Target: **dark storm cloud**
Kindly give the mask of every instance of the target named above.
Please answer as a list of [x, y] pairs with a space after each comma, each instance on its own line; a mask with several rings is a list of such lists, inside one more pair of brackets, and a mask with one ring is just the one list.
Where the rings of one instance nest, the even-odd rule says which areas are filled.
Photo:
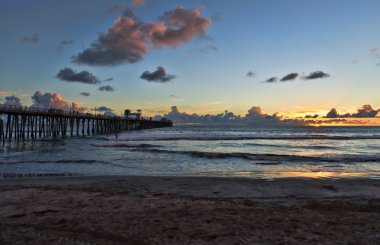
[[87, 71], [85, 71], [77, 72], [71, 69], [72, 68], [65, 68], [60, 70], [56, 76], [59, 79], [63, 81], [70, 82], [75, 82], [89, 84], [99, 84], [100, 82], [100, 80], [92, 74]]
[[104, 112], [105, 111], [114, 111], [110, 108], [105, 106], [101, 106], [98, 108], [96, 108], [96, 111]]
[[284, 82], [286, 81], [290, 81], [296, 79], [298, 77], [298, 73], [290, 73], [286, 75], [282, 78], [281, 79], [280, 81]]
[[326, 78], [330, 77], [330, 75], [326, 73], [325, 73], [322, 71], [317, 71], [313, 72], [308, 75], [303, 77], [303, 79], [308, 80], [310, 80], [322, 78]]
[[167, 74], [164, 68], [160, 66], [161, 67], [157, 67], [157, 70], [153, 72], [146, 71], [139, 77], [142, 79], [146, 80], [150, 82], [158, 82], [163, 83], [168, 82], [176, 78], [176, 76], [174, 75]]
[[86, 97], [90, 96], [90, 93], [86, 92], [82, 92], [79, 94]]
[[103, 86], [99, 87], [99, 90], [102, 91], [113, 92], [114, 90], [114, 88], [108, 85], [107, 86]]
[[34, 33], [30, 36], [26, 36], [21, 39], [22, 42], [27, 43], [35, 43], [39, 41], [39, 34], [35, 33]]
[[167, 46], [176, 48], [196, 37], [205, 37], [207, 28], [211, 23], [210, 19], [201, 18], [201, 10], [188, 10], [180, 7], [174, 10], [166, 12], [160, 17], [160, 21], [153, 23], [144, 23], [135, 18], [131, 10], [126, 10], [123, 16], [118, 18], [115, 22], [114, 26], [108, 29], [107, 33], [101, 33], [96, 41], [93, 42], [90, 47], [72, 57], [73, 62], [83, 64], [98, 66], [115, 66], [124, 63], [135, 63], [143, 59], [145, 55], [149, 53], [152, 48], [163, 48]]
[[276, 77], [272, 77], [264, 81], [266, 83], [274, 83], [278, 81], [278, 78]]

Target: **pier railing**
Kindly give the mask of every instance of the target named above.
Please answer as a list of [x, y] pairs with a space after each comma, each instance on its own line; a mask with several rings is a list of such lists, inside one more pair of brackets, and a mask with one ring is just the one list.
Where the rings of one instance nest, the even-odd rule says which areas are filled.
[[20, 106], [12, 105], [0, 104], [0, 113], [20, 113], [20, 114], [24, 113], [29, 114], [50, 115], [64, 116], [81, 117], [100, 117], [110, 119], [116, 118], [120, 118], [122, 117], [116, 116], [108, 116], [100, 114], [85, 113], [80, 111], [51, 108], [49, 109], [36, 107]]
[[168, 120], [162, 120], [158, 121], [142, 119], [132, 119], [119, 116], [108, 116], [97, 114], [87, 113], [70, 110], [37, 108], [33, 107], [19, 106], [0, 104], [0, 142], [12, 141], [12, 139], [17, 140], [28, 138], [36, 139], [34, 138], [60, 137], [64, 138], [68, 135], [75, 136], [79, 136], [117, 133], [123, 131], [147, 129], [173, 126], [172, 122]]

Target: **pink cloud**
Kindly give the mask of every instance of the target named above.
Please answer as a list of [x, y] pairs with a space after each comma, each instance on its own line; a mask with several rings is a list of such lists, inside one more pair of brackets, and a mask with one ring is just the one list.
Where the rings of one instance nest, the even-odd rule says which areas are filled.
[[14, 91], [8, 91], [0, 90], [0, 96], [2, 96], [11, 95], [15, 93]]
[[31, 98], [33, 102], [32, 107], [35, 107], [47, 109], [56, 108], [54, 109], [71, 110], [78, 111], [82, 112], [87, 110], [88, 109], [84, 107], [80, 107], [77, 102], [70, 103], [64, 100], [63, 99], [60, 93], [46, 93], [42, 94], [40, 91], [36, 91]]
[[201, 18], [201, 10], [198, 9], [194, 10], [187, 10], [181, 7], [180, 7], [172, 11], [167, 12], [160, 18], [164, 21], [158, 25], [152, 25], [150, 29], [151, 35], [151, 40], [155, 47], [161, 48], [165, 46], [170, 46], [176, 48], [182, 44], [187, 42], [196, 36], [205, 37], [207, 27], [211, 24], [211, 20], [207, 19]]
[[79, 53], [72, 58], [74, 62], [82, 64], [102, 66], [113, 66], [125, 63], [135, 63], [143, 59], [144, 56], [149, 53], [152, 48], [163, 48], [167, 46], [176, 48], [196, 37], [206, 37], [206, 30], [211, 23], [211, 20], [201, 17], [201, 9], [189, 10], [179, 7], [179, 8], [166, 12], [160, 17], [160, 21], [153, 23], [145, 23], [137, 20], [130, 10], [125, 11], [124, 15], [116, 19], [114, 26], [108, 29], [107, 33], [100, 34], [98, 40], [92, 43], [90, 47]]
[[135, 6], [139, 6], [144, 5], [144, 0], [132, 0], [132, 5]]

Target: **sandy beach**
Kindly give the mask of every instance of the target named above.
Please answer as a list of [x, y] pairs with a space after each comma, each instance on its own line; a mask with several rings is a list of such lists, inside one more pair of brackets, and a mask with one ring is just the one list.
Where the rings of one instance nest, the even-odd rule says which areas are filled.
[[377, 244], [380, 239], [380, 181], [372, 179], [306, 179], [294, 178], [271, 180], [240, 178], [155, 176], [148, 177], [136, 176], [100, 176], [96, 177], [69, 177], [26, 179], [0, 179], [0, 244], [7, 244], [321, 244]]

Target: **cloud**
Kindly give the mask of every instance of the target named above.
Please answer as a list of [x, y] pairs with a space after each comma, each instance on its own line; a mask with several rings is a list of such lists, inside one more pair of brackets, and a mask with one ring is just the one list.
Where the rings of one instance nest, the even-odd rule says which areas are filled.
[[93, 42], [90, 47], [72, 57], [72, 61], [76, 63], [97, 66], [115, 66], [124, 63], [135, 63], [141, 60], [149, 53], [152, 48], [163, 48], [167, 46], [176, 48], [196, 37], [205, 37], [207, 27], [211, 24], [211, 20], [202, 18], [200, 10], [188, 10], [180, 7], [176, 9], [165, 13], [160, 18], [160, 22], [150, 23], [145, 23], [137, 20], [134, 16], [131, 10], [126, 10], [123, 16], [118, 18], [115, 22], [114, 26], [108, 29], [107, 33], [101, 33], [96, 41]]
[[90, 47], [72, 57], [72, 58], [75, 63], [99, 66], [115, 66], [124, 63], [135, 63], [139, 61], [148, 53], [149, 49], [146, 43], [147, 34], [146, 31], [146, 25], [135, 19], [131, 11], [125, 11], [124, 16], [120, 17], [115, 21], [115, 25], [111, 28], [109, 28], [107, 34], [101, 33], [99, 36], [98, 40], [92, 43]]
[[82, 92], [79, 94], [86, 97], [90, 96], [90, 93], [86, 92]]
[[218, 50], [216, 46], [210, 45], [206, 45], [206, 46], [198, 50], [201, 52], [206, 53], [207, 53], [211, 51], [213, 52], [217, 52]]
[[99, 87], [99, 91], [103, 91], [112, 92], [114, 91], [114, 88], [108, 85], [107, 86], [103, 86]]
[[287, 125], [298, 126], [305, 125], [305, 122], [303, 121], [291, 119], [284, 119], [276, 113], [272, 115], [267, 114], [262, 111], [261, 107], [253, 106], [248, 112], [244, 118], [244, 116], [236, 115], [232, 112], [225, 110], [221, 113], [214, 115], [207, 114], [205, 115], [199, 115], [195, 113], [189, 114], [185, 112], [180, 112], [177, 106], [172, 106], [170, 112], [163, 116], [177, 123], [213, 123], [230, 122], [243, 123], [254, 124], [258, 126], [282, 126]]
[[371, 105], [367, 104], [358, 109], [357, 113], [353, 113], [351, 116], [351, 117], [362, 118], [367, 118], [376, 117], [377, 115], [380, 111], [380, 109], [377, 110], [373, 109]]
[[249, 112], [245, 115], [248, 117], [255, 118], [261, 118], [264, 114], [263, 115], [261, 107], [256, 106], [252, 106], [248, 111]]
[[339, 114], [335, 108], [332, 108], [327, 114], [325, 117], [326, 118], [338, 118], [339, 116]]
[[278, 78], [276, 77], [272, 77], [264, 81], [266, 83], [274, 83], [278, 81]]
[[323, 78], [327, 78], [331, 76], [330, 75], [321, 71], [316, 71], [314, 72], [313, 72], [308, 75], [303, 77], [303, 79], [308, 80]]
[[32, 98], [32, 107], [42, 108], [45, 109], [50, 109], [52, 108], [65, 110], [86, 111], [87, 109], [88, 108], [78, 106], [78, 103], [74, 102], [70, 104], [70, 103], [62, 99], [62, 98], [61, 94], [57, 93], [46, 93], [42, 94], [40, 91], [36, 91], [31, 98]]
[[114, 77], [109, 77], [111, 78], [108, 78], [102, 81], [107, 82], [114, 80]]
[[64, 50], [65, 46], [67, 46], [72, 44], [75, 42], [72, 40], [64, 40], [58, 45], [57, 50], [61, 52]]
[[10, 91], [0, 90], [0, 96], [10, 95], [16, 93], [14, 91]]
[[248, 120], [261, 119], [279, 119], [282, 118], [278, 116], [277, 113], [270, 115], [263, 113], [261, 107], [257, 106], [252, 106], [248, 111], [247, 115], [246, 113], [246, 117]]
[[75, 82], [87, 84], [99, 84], [100, 82], [101, 81], [92, 74], [87, 71], [85, 71], [77, 72], [71, 69], [72, 68], [65, 68], [60, 70], [56, 76], [59, 79], [63, 81], [70, 82]]
[[281, 79], [280, 81], [284, 82], [286, 81], [290, 81], [296, 79], [298, 77], [298, 73], [290, 73], [286, 75], [282, 78]]
[[11, 96], [9, 96], [5, 97], [5, 100], [4, 105], [19, 106], [21, 106], [21, 103], [19, 98], [13, 95]]
[[211, 20], [214, 21], [220, 21], [222, 18], [222, 16], [220, 12], [218, 12], [214, 13], [211, 17]]
[[78, 103], [74, 102], [72, 102], [70, 110], [72, 111], [76, 111], [81, 112], [87, 111], [87, 107], [81, 107]]
[[144, 5], [144, 0], [132, 0], [132, 5], [136, 7], [136, 6], [140, 6]]
[[107, 12], [109, 13], [113, 13], [121, 9], [122, 8], [120, 4], [112, 4], [108, 6], [107, 7]]
[[189, 41], [193, 38], [197, 36], [202, 37], [206, 37], [206, 31], [207, 27], [211, 24], [211, 20], [200, 17], [202, 11], [198, 9], [194, 10], [187, 10], [181, 7], [163, 14], [160, 18], [162, 22], [160, 23], [150, 24], [148, 29], [151, 34], [151, 40], [155, 47], [161, 48], [166, 46], [170, 46], [174, 48], [179, 47], [180, 45]]
[[250, 77], [254, 77], [257, 75], [252, 71], [248, 71], [246, 75], [246, 77], [252, 78]]
[[373, 118], [379, 116], [380, 109], [375, 110], [377, 109], [372, 108], [372, 106], [368, 104], [366, 104], [359, 108], [356, 113], [351, 113], [353, 114], [348, 113], [341, 115], [339, 114], [335, 108], [333, 108], [329, 111], [325, 117], [326, 118], [369, 118]]
[[354, 64], [358, 64], [359, 62], [359, 58], [356, 58], [350, 63]]
[[146, 80], [150, 82], [158, 82], [163, 83], [167, 82], [176, 78], [176, 76], [174, 75], [167, 74], [164, 68], [160, 66], [158, 66], [156, 71], [152, 72], [147, 71], [143, 72], [140, 78]]
[[39, 40], [39, 34], [35, 33], [34, 33], [30, 36], [28, 36], [22, 37], [21, 41], [25, 43], [37, 43]]
[[370, 52], [370, 56], [372, 56], [376, 58], [380, 58], [380, 52], [379, 48], [372, 48], [368, 51]]
[[313, 114], [315, 115], [306, 115], [305, 118], [317, 118], [320, 116], [317, 114]]
[[105, 106], [101, 106], [97, 108], [96, 107], [96, 111], [104, 112], [107, 111], [114, 111], [110, 108]]

